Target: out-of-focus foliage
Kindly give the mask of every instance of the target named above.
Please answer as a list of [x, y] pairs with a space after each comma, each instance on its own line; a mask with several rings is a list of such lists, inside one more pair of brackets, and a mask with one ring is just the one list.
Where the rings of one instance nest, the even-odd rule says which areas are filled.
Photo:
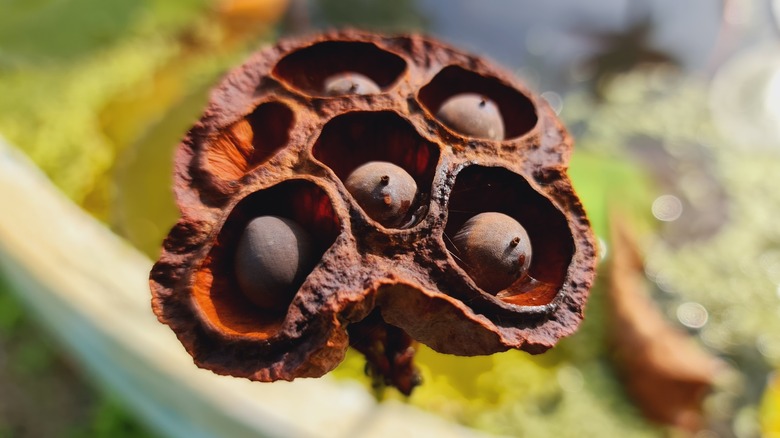
[[776, 438], [780, 437], [780, 375], [776, 374], [768, 387], [763, 399], [761, 407], [761, 417], [762, 435], [766, 438]]
[[[0, 21], [0, 132], [23, 150], [73, 199], [104, 220], [110, 220], [109, 204], [116, 189], [112, 180], [117, 156], [123, 151], [136, 146], [141, 137], [173, 107], [188, 99], [191, 105], [198, 106], [205, 102], [206, 85], [213, 83], [222, 71], [240, 60], [246, 52], [246, 41], [254, 41], [270, 23], [254, 22], [255, 28], [242, 33], [232, 27], [232, 10], [228, 1], [202, 0], [169, 1], [157, 0], [104, 2], [92, 0], [38, 0], [33, 2], [10, 0]], [[264, 12], [257, 19], [277, 20], [283, 10], [284, 0], [261, 2]], [[177, 125], [181, 136], [200, 111], [193, 108], [190, 121]], [[197, 103], [189, 96], [199, 92], [202, 98]], [[173, 146], [159, 152], [167, 159]]]
[[391, 2], [382, 0], [317, 0], [316, 4], [324, 22], [331, 26], [352, 26], [360, 28], [378, 30], [406, 31], [419, 30], [426, 26], [426, 18], [417, 12], [415, 2], [411, 0], [396, 0]]
[[611, 81], [618, 75], [643, 66], [647, 66], [651, 64], [674, 65], [675, 61], [671, 55], [652, 47], [651, 38], [654, 24], [648, 15], [634, 22], [626, 31], [614, 33], [591, 33], [587, 36], [596, 41], [600, 47], [599, 51], [586, 61], [584, 67], [593, 70], [593, 78], [591, 82], [598, 97], [602, 96]]
[[78, 202], [84, 201], [110, 170], [118, 147], [102, 129], [100, 121], [101, 110], [116, 96], [134, 91], [142, 95], [146, 86], [145, 80], [182, 49], [175, 36], [205, 12], [205, 1], [166, 2], [161, 0], [102, 2], [91, 0], [40, 0], [32, 2], [14, 0], [5, 2], [0, 25], [0, 125], [0, 132], [30, 155], [65, 192]]
[[[780, 301], [777, 286], [780, 282], [780, 231], [774, 213], [780, 210], [780, 196], [770, 175], [780, 174], [780, 157], [759, 145], [749, 153], [721, 138], [712, 123], [708, 106], [708, 89], [705, 83], [681, 77], [664, 69], [655, 69], [645, 72], [635, 72], [617, 79], [604, 105], [594, 108], [585, 97], [568, 99], [570, 124], [587, 123], [588, 128], [578, 143], [581, 149], [621, 155], [657, 172], [658, 186], [655, 196], [670, 194], [681, 200], [682, 214], [679, 219], [663, 222], [656, 239], [647, 240], [647, 274], [656, 284], [656, 298], [669, 319], [694, 334], [705, 347], [727, 360], [737, 372], [707, 403], [711, 422], [739, 436], [756, 433], [753, 413], [762, 393], [767, 373], [780, 362]], [[718, 225], [717, 232], [701, 235], [695, 232], [695, 225], [708, 228]], [[689, 309], [697, 309], [696, 321], [690, 321]], [[653, 138], [654, 142], [637, 142], [637, 138]], [[711, 223], [712, 217], [718, 217], [718, 224]], [[658, 154], [645, 149], [662, 150]]]
[[122, 152], [118, 158], [114, 179], [117, 189], [111, 209], [112, 221], [115, 227], [137, 247], [150, 256], [156, 256], [160, 247], [160, 243], [178, 217], [178, 212], [173, 200], [172, 188], [172, 150], [181, 138], [182, 134], [200, 114], [208, 91], [204, 89], [192, 94], [171, 108], [169, 112], [146, 130], [142, 136], [135, 141], [133, 146]]
[[[68, 196], [111, 225], [151, 255], [156, 255], [162, 238], [177, 217], [170, 187], [171, 155], [177, 143], [202, 110], [209, 87], [225, 69], [239, 61], [249, 48], [256, 46], [285, 9], [286, 0], [249, 1], [227, 0], [2, 0], [0, 11], [0, 134], [27, 153]], [[0, 286], [0, 436], [50, 436], [99, 437], [150, 436], [110, 398], [93, 392], [85, 378], [76, 373], [70, 359], [56, 348], [6, 289]], [[237, 21], [252, 27], [239, 27]], [[243, 8], [237, 19], [236, 8]]]
[[129, 437], [152, 436], [121, 408], [121, 404], [111, 398], [96, 394], [87, 387], [84, 377], [77, 374], [67, 356], [63, 356], [51, 339], [39, 329], [13, 297], [0, 277], [0, 437], [45, 436], [96, 437]]

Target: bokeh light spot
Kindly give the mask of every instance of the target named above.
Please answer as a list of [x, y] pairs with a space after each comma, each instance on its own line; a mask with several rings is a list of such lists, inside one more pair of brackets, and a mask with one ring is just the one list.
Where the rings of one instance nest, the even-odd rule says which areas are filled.
[[687, 302], [678, 306], [676, 313], [678, 320], [687, 327], [697, 329], [703, 327], [707, 322], [709, 316], [707, 310], [701, 304], [693, 302]]
[[683, 206], [681, 201], [677, 196], [667, 194], [659, 197], [652, 204], [652, 215], [659, 220], [668, 222], [677, 220], [681, 215], [683, 211]]

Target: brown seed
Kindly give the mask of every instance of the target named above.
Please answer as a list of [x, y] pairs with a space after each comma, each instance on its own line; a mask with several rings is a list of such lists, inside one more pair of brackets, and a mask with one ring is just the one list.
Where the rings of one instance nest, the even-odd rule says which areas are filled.
[[417, 192], [417, 185], [414, 179], [402, 168], [392, 163], [379, 161], [373, 161], [364, 164], [354, 170], [346, 179], [345, 186], [365, 212], [373, 219], [388, 227], [398, 226], [406, 216], [413, 202]]
[[480, 213], [468, 220], [452, 239], [457, 251], [456, 255], [462, 261], [461, 265], [478, 286], [491, 294], [495, 294], [511, 285], [515, 281], [526, 273], [531, 262], [532, 251], [529, 237], [523, 226], [511, 217], [501, 213], [494, 212]]
[[355, 94], [363, 95], [368, 94], [377, 94], [381, 92], [380, 87], [372, 80], [366, 76], [359, 73], [351, 72], [343, 72], [327, 77], [324, 82], [324, 90], [327, 95], [332, 96]]
[[436, 115], [446, 126], [464, 135], [481, 138], [496, 140], [503, 140], [505, 131], [502, 116], [496, 104], [484, 96], [472, 93], [462, 93], [454, 96], [446, 100], [439, 109]]
[[289, 219], [275, 216], [262, 216], [251, 220], [245, 229], [239, 241], [235, 256], [235, 271], [239, 287], [246, 297], [259, 307], [265, 309], [281, 309], [288, 305], [298, 288], [310, 271], [314, 263], [311, 237], [308, 232], [295, 222]]

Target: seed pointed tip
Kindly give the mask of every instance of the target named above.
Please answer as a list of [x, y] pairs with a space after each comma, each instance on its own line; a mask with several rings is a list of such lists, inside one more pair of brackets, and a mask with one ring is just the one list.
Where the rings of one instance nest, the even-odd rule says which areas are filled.
[[390, 176], [388, 175], [383, 175], [380, 177], [380, 181], [382, 185], [388, 185], [390, 180]]
[[520, 242], [521, 239], [518, 235], [511, 240], [510, 245], [513, 247], [517, 246]]

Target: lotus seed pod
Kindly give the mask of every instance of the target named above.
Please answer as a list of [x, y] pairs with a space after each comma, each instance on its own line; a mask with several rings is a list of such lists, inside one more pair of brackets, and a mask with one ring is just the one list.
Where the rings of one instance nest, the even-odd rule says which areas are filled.
[[492, 101], [481, 95], [470, 93], [456, 95], [446, 100], [441, 106], [436, 115], [447, 127], [467, 136], [496, 140], [504, 140], [505, 131], [502, 116], [496, 104]]
[[324, 90], [327, 95], [334, 96], [353, 94], [363, 95], [370, 94], [377, 94], [381, 92], [380, 87], [372, 80], [364, 75], [353, 72], [343, 72], [331, 76], [325, 79], [324, 84]]
[[312, 240], [307, 231], [295, 222], [285, 218], [273, 216], [262, 216], [251, 220], [244, 230], [237, 247], [235, 257], [235, 272], [240, 289], [247, 298], [260, 308], [272, 310], [286, 307], [290, 302], [294, 294], [312, 267], [313, 261]]
[[452, 239], [464, 269], [479, 287], [491, 294], [495, 294], [509, 286], [526, 273], [530, 265], [532, 252], [529, 236], [523, 226], [511, 217], [501, 213], [494, 212], [480, 213], [468, 220]]
[[[508, 71], [447, 44], [419, 35], [383, 35], [347, 30], [286, 40], [257, 52], [215, 87], [202, 117], [188, 132], [176, 151], [173, 181], [180, 214], [150, 274], [153, 310], [161, 321], [170, 326], [198, 366], [221, 373], [265, 382], [323, 375], [337, 367], [350, 344], [364, 355], [375, 385], [391, 384], [407, 395], [420, 381], [412, 358], [418, 341], [441, 353], [470, 356], [491, 354], [517, 348], [538, 355], [577, 330], [596, 270], [595, 238], [566, 170], [574, 143], [554, 111]], [[488, 219], [471, 218], [481, 212], [499, 212], [499, 226], [483, 228]]]
[[417, 185], [414, 179], [402, 168], [392, 163], [379, 161], [373, 161], [364, 164], [354, 170], [346, 179], [345, 186], [368, 216], [387, 227], [398, 226], [406, 216], [415, 198], [417, 191]]

